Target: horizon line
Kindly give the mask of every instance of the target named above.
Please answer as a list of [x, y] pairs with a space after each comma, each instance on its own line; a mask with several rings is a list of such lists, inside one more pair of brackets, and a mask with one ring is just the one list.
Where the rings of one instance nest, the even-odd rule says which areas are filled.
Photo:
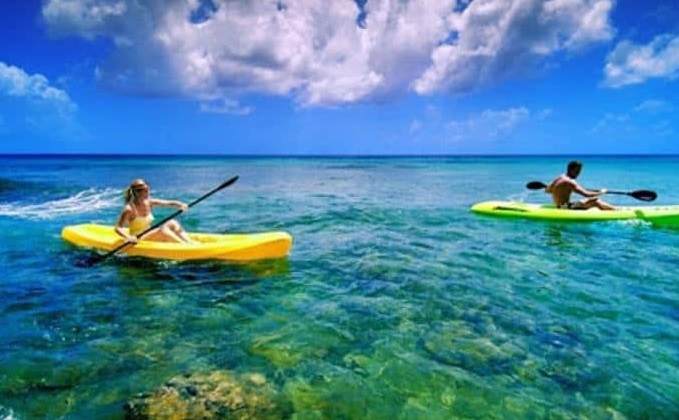
[[90, 152], [83, 153], [57, 152], [38, 153], [32, 152], [6, 153], [0, 152], [0, 157], [20, 158], [41, 157], [155, 157], [161, 157], [228, 158], [468, 158], [491, 157], [571, 157], [575, 156], [588, 157], [678, 157], [679, 153], [556, 153], [550, 154], [536, 153], [499, 153], [477, 154], [253, 154], [247, 153], [243, 154], [237, 153], [233, 154], [225, 153], [125, 153]]

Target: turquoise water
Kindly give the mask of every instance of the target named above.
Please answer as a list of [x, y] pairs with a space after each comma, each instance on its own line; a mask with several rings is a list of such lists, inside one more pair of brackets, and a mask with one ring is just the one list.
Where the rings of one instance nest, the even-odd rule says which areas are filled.
[[[260, 374], [283, 407], [282, 418], [458, 419], [462, 418], [679, 418], [679, 230], [657, 228], [642, 222], [562, 224], [488, 218], [468, 212], [472, 203], [492, 199], [545, 200], [545, 194], [524, 190], [526, 181], [548, 181], [564, 168], [568, 157], [356, 158], [0, 157], [0, 418], [123, 418], [123, 404], [138, 393], [152, 391], [180, 374], [225, 371], [238, 375]], [[246, 265], [156, 262], [119, 256], [89, 269], [75, 264], [90, 253], [64, 244], [58, 235], [64, 225], [88, 222], [113, 223], [122, 202], [121, 190], [132, 178], [145, 177], [155, 196], [191, 201], [237, 173], [239, 182], [193, 208], [179, 220], [191, 231], [219, 232], [289, 231], [296, 240], [289, 259]], [[588, 157], [580, 180], [591, 188], [656, 190], [659, 204], [679, 204], [679, 157]], [[624, 196], [608, 196], [614, 204], [642, 204]]]

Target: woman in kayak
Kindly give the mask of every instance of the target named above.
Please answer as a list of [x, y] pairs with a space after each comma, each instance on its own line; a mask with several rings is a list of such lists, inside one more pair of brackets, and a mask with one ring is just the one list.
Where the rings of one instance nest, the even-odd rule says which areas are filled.
[[[614, 210], [615, 208], [609, 204], [599, 199], [599, 197], [608, 191], [603, 189], [596, 191], [586, 189], [580, 186], [576, 180], [582, 169], [582, 163], [578, 161], [570, 161], [567, 167], [567, 172], [556, 177], [544, 191], [552, 195], [553, 201], [557, 208], [584, 210], [593, 207], [597, 207], [602, 210]], [[573, 191], [587, 198], [582, 200], [571, 202], [570, 198]]]
[[[138, 243], [138, 235], [150, 227], [154, 219], [151, 209], [156, 206], [181, 208], [185, 212], [189, 207], [181, 201], [172, 201], [150, 198], [150, 189], [143, 179], [135, 179], [125, 191], [125, 204], [119, 216], [114, 230], [129, 242]], [[169, 242], [180, 242], [189, 243], [193, 242], [188, 236], [177, 220], [170, 220], [159, 227], [142, 236], [146, 240]], [[128, 228], [128, 234], [122, 229], [126, 224]]]

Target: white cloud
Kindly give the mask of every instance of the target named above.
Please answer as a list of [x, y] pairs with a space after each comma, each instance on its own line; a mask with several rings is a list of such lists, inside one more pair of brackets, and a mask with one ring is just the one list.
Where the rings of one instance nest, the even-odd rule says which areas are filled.
[[509, 136], [523, 123], [527, 122], [530, 118], [530, 111], [524, 107], [518, 107], [500, 111], [494, 110], [485, 110], [478, 114], [463, 120], [450, 121], [445, 125], [449, 140], [457, 142], [466, 140], [479, 141], [493, 141], [505, 139]]
[[638, 112], [642, 112], [646, 113], [655, 114], [672, 111], [674, 107], [669, 103], [665, 101], [661, 100], [646, 100], [635, 107], [634, 111]]
[[676, 107], [667, 101], [659, 100], [646, 100], [633, 107], [630, 111], [626, 112], [612, 113], [607, 113], [590, 129], [589, 134], [597, 136], [615, 138], [623, 138], [636, 141], [648, 138], [649, 136], [660, 137], [668, 137], [674, 135], [677, 129]]
[[591, 43], [610, 40], [612, 32], [608, 19], [613, 3], [609, 0], [554, 0], [550, 1], [536, 0], [489, 0], [472, 2], [463, 12], [449, 16], [450, 30], [458, 35], [454, 43], [439, 45], [432, 53], [432, 65], [413, 84], [415, 91], [424, 95], [444, 90], [463, 92], [494, 83], [511, 74], [516, 73], [559, 51], [566, 50], [576, 51]]
[[40, 74], [29, 74], [18, 67], [8, 65], [0, 61], [0, 94], [14, 97], [36, 102], [51, 104], [63, 114], [69, 114], [76, 110], [76, 106], [66, 92], [50, 85], [46, 77]]
[[27, 131], [53, 141], [61, 139], [66, 139], [70, 142], [84, 139], [87, 134], [77, 120], [77, 106], [71, 99], [67, 92], [51, 85], [48, 79], [40, 74], [30, 74], [18, 67], [10, 65], [0, 61], [0, 103], [3, 109], [3, 114], [0, 120], [0, 135], [7, 136], [13, 133]]
[[624, 114], [606, 113], [594, 126], [590, 131], [590, 134], [599, 134], [615, 129], [619, 130], [622, 127], [626, 126], [630, 118], [628, 114]]
[[553, 113], [553, 109], [549, 108], [547, 108], [540, 111], [537, 116], [538, 120], [545, 120], [549, 118], [552, 114]]
[[561, 51], [576, 51], [593, 43], [609, 40], [612, 35], [609, 18], [613, 0], [370, 0], [362, 6], [351, 0], [285, 0], [277, 1], [197, 0], [47, 0], [43, 7], [43, 17], [54, 34], [82, 36], [89, 39], [100, 36], [113, 39], [118, 49], [97, 68], [100, 79], [106, 86], [126, 92], [159, 95], [182, 95], [202, 100], [233, 98], [250, 93], [291, 96], [303, 106], [333, 106], [363, 101], [382, 100], [414, 90], [418, 94], [468, 91], [494, 83], [529, 68]]
[[679, 36], [662, 35], [645, 45], [638, 45], [628, 41], [621, 41], [608, 56], [604, 71], [605, 76], [604, 85], [615, 88], [627, 85], [642, 83], [649, 79], [656, 78], [673, 79], [679, 77]]
[[61, 0], [57, 1], [48, 1], [44, 6], [42, 12], [43, 16], [50, 25], [49, 29], [55, 34], [74, 34], [91, 40], [97, 36], [110, 36], [118, 40], [122, 40], [118, 36], [131, 29], [124, 24], [132, 15], [132, 11], [140, 11], [133, 8], [128, 8], [128, 2], [122, 0], [118, 1], [84, 0]]
[[201, 112], [209, 113], [226, 114], [242, 116], [250, 114], [252, 110], [251, 107], [244, 106], [240, 105], [238, 101], [233, 100], [229, 99], [223, 99], [210, 103], [201, 103], [200, 108]]
[[36, 74], [30, 75], [18, 67], [12, 66], [0, 61], [0, 95], [4, 95], [29, 101], [29, 102], [45, 104], [53, 106], [60, 114], [67, 115], [73, 113], [77, 108], [66, 92], [50, 85], [48, 79], [44, 76], [40, 74]]

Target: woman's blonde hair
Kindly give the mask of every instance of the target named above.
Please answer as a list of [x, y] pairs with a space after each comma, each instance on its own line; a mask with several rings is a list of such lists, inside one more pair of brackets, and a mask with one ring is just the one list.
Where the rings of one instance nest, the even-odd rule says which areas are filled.
[[139, 178], [132, 181], [128, 187], [124, 191], [124, 198], [126, 203], [130, 202], [137, 197], [137, 193], [134, 191], [143, 188], [148, 188], [148, 186], [143, 179]]

